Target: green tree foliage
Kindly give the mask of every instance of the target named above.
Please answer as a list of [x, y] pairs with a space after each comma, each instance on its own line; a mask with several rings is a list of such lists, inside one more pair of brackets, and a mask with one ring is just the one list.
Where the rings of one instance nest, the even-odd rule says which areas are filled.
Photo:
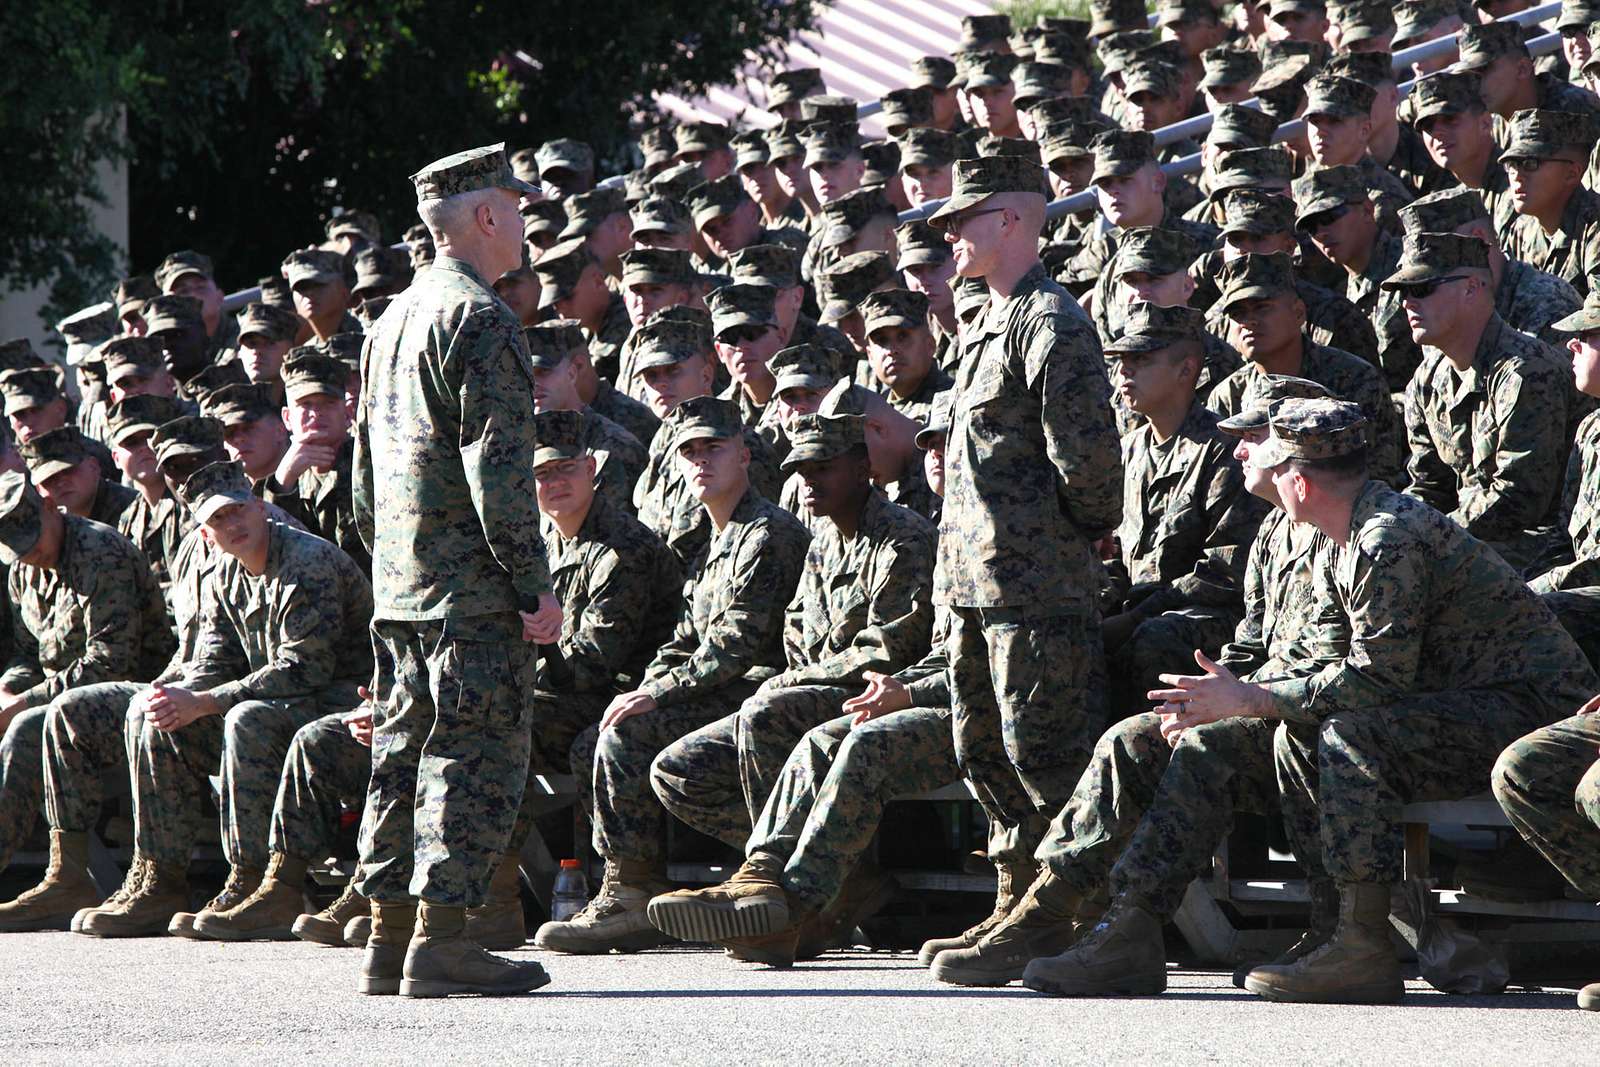
[[[283, 253], [321, 238], [321, 222], [335, 205], [374, 211], [394, 239], [416, 218], [408, 174], [435, 158], [466, 146], [505, 140], [513, 149], [562, 135], [587, 139], [613, 170], [627, 167], [630, 126], [644, 121], [654, 91], [696, 92], [729, 78], [752, 50], [774, 60], [778, 43], [814, 22], [815, 8], [804, 0], [596, 0], [570, 4], [539, 0], [54, 0], [48, 4], [12, 4], [0, 29], [0, 142], [6, 145], [0, 183], [9, 218], [0, 229], [0, 286], [52, 282], [52, 311], [67, 310], [99, 297], [121, 269], [148, 270], [169, 250], [195, 246], [213, 255], [224, 285], [244, 285], [276, 269]], [[90, 226], [83, 200], [98, 198], [93, 165], [108, 157], [127, 160], [131, 195], [129, 263]]]

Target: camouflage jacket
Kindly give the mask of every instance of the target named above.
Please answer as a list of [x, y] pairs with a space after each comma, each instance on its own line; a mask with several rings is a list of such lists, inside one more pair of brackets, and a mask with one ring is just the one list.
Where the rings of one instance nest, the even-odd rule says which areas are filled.
[[1122, 565], [1133, 588], [1119, 591], [1128, 600], [1114, 607], [1147, 619], [1168, 611], [1198, 608], [1211, 613], [1237, 614], [1241, 608], [1241, 587], [1249, 547], [1267, 505], [1245, 490], [1242, 470], [1232, 454], [1234, 441], [1216, 429], [1217, 416], [1196, 400], [1175, 436], [1161, 444], [1147, 421], [1123, 439], [1123, 519], [1117, 530]]
[[[657, 434], [650, 446], [645, 469], [634, 486], [632, 500], [635, 512], [642, 523], [664, 541], [677, 559], [685, 576], [691, 580], [698, 575], [704, 562], [703, 556], [711, 535], [712, 523], [708, 514], [682, 478], [675, 451], [671, 448], [670, 434]], [[752, 485], [763, 498], [769, 500], [778, 495], [782, 483], [778, 460], [769, 444], [754, 429], [746, 428], [743, 436], [751, 455], [749, 477]]]
[[382, 620], [462, 617], [537, 609], [538, 598], [552, 589], [540, 533], [533, 478], [534, 432], [531, 359], [519, 320], [467, 263], [442, 255], [377, 319], [363, 349], [363, 386], [357, 418], [354, 501], [358, 526], [372, 556], [376, 618]]
[[648, 406], [614, 386], [608, 380], [600, 379], [594, 399], [589, 404], [590, 409], [619, 425], [634, 437], [643, 447], [647, 449], [661, 423]]
[[144, 554], [164, 593], [171, 581], [168, 563], [190, 527], [187, 519], [177, 501], [170, 495], [165, 495], [152, 506], [140, 491], [135, 490], [135, 498], [123, 513], [117, 527], [119, 533], [134, 543]]
[[1386, 164], [1387, 169], [1405, 183], [1415, 197], [1457, 186], [1459, 182], [1433, 159], [1421, 137], [1412, 126], [1400, 122], [1395, 151]]
[[100, 523], [64, 514], [65, 526], [56, 566], [47, 570], [18, 562], [10, 567], [8, 582], [13, 647], [11, 660], [0, 682], [7, 691], [23, 698], [29, 708], [45, 704], [67, 689], [101, 682], [149, 680], [158, 672], [173, 648], [158, 584], [144, 555], [128, 540]]
[[1364, 154], [1355, 166], [1360, 173], [1375, 207], [1380, 228], [1396, 234], [1404, 233], [1404, 227], [1398, 215], [1399, 210], [1416, 198], [1406, 183], [1370, 156]]
[[933, 608], [933, 624], [930, 649], [918, 662], [897, 672], [893, 677], [907, 686], [912, 707], [940, 709], [947, 712], [951, 709], [950, 666], [947, 644], [952, 618], [950, 609], [936, 604]]
[[1347, 652], [1347, 636], [1341, 619], [1327, 618], [1318, 599], [1314, 576], [1334, 544], [1311, 524], [1292, 522], [1281, 509], [1271, 508], [1262, 522], [1251, 548], [1244, 581], [1244, 614], [1235, 631], [1234, 640], [1223, 646], [1217, 661], [1238, 676], [1254, 681], [1309, 675]]
[[123, 515], [133, 503], [135, 497], [139, 495], [137, 491], [117, 482], [102, 480], [99, 484], [95, 497], [91, 504], [87, 518], [115, 529], [119, 526]]
[[[1120, 244], [1121, 228], [1112, 225], [1102, 216], [1085, 241], [1081, 251], [1070, 260], [1059, 277], [1063, 283], [1081, 287], [1095, 286], [1106, 274]], [[1202, 252], [1209, 249], [1218, 242], [1220, 234], [1219, 228], [1209, 223], [1186, 220], [1169, 208], [1156, 226], [1188, 234], [1196, 240]]]
[[[1340, 348], [1374, 364], [1379, 363], [1379, 340], [1367, 312], [1341, 293], [1297, 276], [1296, 292], [1306, 309], [1306, 332], [1315, 343]], [[1214, 284], [1207, 283], [1207, 327], [1220, 338], [1231, 338], [1234, 324], [1214, 301], [1220, 295]], [[1213, 251], [1197, 261], [1191, 273], [1209, 279], [1221, 270], [1224, 260], [1220, 251]]]
[[305, 529], [337, 545], [356, 563], [364, 575], [371, 575], [372, 561], [357, 529], [352, 488], [352, 469], [355, 441], [347, 439], [338, 452], [332, 467], [326, 473], [307, 468], [292, 486], [282, 486], [270, 475], [265, 483], [264, 497], [296, 517]]
[[1097, 563], [1090, 544], [1117, 526], [1122, 512], [1121, 457], [1103, 356], [1093, 329], [1064, 290], [1037, 265], [1021, 278], [1009, 298], [992, 297], [966, 335], [946, 451], [946, 478], [934, 596], [940, 604], [973, 607], [1092, 604], [1097, 594]]
[[1525, 701], [1531, 717], [1545, 722], [1570, 712], [1600, 688], [1600, 683], [1581, 652], [1546, 605], [1495, 551], [1421, 500], [1369, 481], [1355, 500], [1347, 542], [1328, 551], [1314, 578], [1324, 610], [1349, 625], [1348, 652], [1308, 676], [1263, 683], [1282, 719], [1317, 723], [1331, 716], [1371, 710], [1400, 711], [1417, 696], [1455, 691], [1508, 690]]
[[583, 524], [571, 540], [547, 523], [551, 572], [564, 612], [558, 647], [565, 667], [545, 669], [540, 688], [580, 693], [614, 694], [632, 688], [655, 653], [673, 633], [683, 585], [676, 560], [657, 537], [627, 513], [597, 495]]
[[631, 512], [633, 489], [648, 464], [648, 454], [644, 446], [627, 430], [596, 412], [591, 407], [585, 409], [584, 432], [584, 446], [596, 460], [596, 488], [615, 508]]
[[1383, 290], [1380, 284], [1394, 273], [1398, 266], [1402, 251], [1402, 242], [1399, 238], [1379, 231], [1365, 270], [1347, 278], [1346, 295], [1368, 318], [1376, 337], [1378, 351], [1376, 362], [1383, 372], [1389, 392], [1402, 395], [1422, 358], [1421, 346], [1413, 339], [1400, 292]]
[[885, 387], [880, 386], [890, 405], [902, 414], [925, 426], [935, 397], [941, 392], [953, 387], [953, 378], [934, 364], [917, 389], [909, 396], [901, 399]]
[[1443, 354], [1432, 348], [1407, 391], [1405, 415], [1409, 442], [1409, 493], [1445, 512], [1475, 536], [1497, 547], [1515, 566], [1526, 566], [1547, 541], [1557, 520], [1570, 437], [1568, 428], [1575, 395], [1571, 372], [1553, 348], [1506, 325], [1493, 315], [1484, 330], [1471, 366], [1461, 374]]
[[319, 700], [331, 711], [348, 706], [348, 694], [357, 684], [371, 684], [372, 644], [368, 629], [373, 607], [371, 587], [350, 557], [321, 537], [277, 523], [268, 522], [269, 545], [265, 569], [260, 576], [251, 575], [233, 556], [221, 555], [203, 583], [193, 659], [183, 673], [189, 687], [208, 692], [224, 710], [248, 700]]
[[726, 526], [711, 537], [702, 571], [685, 585], [686, 610], [680, 617], [671, 639], [663, 646], [646, 669], [642, 687], [661, 707], [701, 699], [740, 679], [763, 681], [784, 666], [783, 639], [784, 611], [800, 579], [811, 537], [802, 524], [751, 488], [736, 507]]
[[1505, 232], [1504, 249], [1506, 256], [1566, 281], [1582, 296], [1588, 292], [1588, 274], [1600, 268], [1600, 195], [1580, 186], [1570, 196], [1554, 233], [1546, 233], [1539, 221], [1532, 216], [1518, 214]]
[[603, 378], [615, 380], [618, 373], [622, 348], [632, 332], [632, 323], [628, 316], [625, 303], [620, 294], [613, 293], [602, 318], [598, 332], [590, 336], [589, 352], [592, 364], [598, 374]]
[[806, 563], [793, 598], [785, 611], [784, 644], [787, 669], [766, 684], [770, 687], [793, 685], [861, 685], [863, 670], [891, 673], [916, 661], [927, 651], [932, 622], [931, 581], [937, 531], [926, 519], [892, 503], [878, 490], [872, 489], [863, 507], [855, 536], [846, 539], [830, 520], [814, 522]]
[[[1584, 300], [1571, 285], [1559, 278], [1517, 260], [1507, 260], [1495, 292], [1496, 312], [1509, 326], [1559, 348], [1563, 346], [1567, 335], [1554, 328], [1554, 323], [1580, 309]], [[1399, 318], [1404, 321], [1403, 310]]]
[[[1374, 477], [1392, 481], [1403, 472], [1401, 457], [1402, 438], [1400, 422], [1382, 374], [1369, 363], [1339, 349], [1318, 345], [1304, 340], [1300, 369], [1290, 372], [1320, 383], [1341, 399], [1359, 404], [1371, 424], [1371, 447], [1369, 465]], [[1252, 396], [1256, 383], [1264, 380], [1264, 373], [1254, 361], [1247, 363], [1214, 390], [1208, 398], [1208, 405], [1221, 416], [1237, 414]]]
[[1560, 555], [1561, 564], [1534, 579], [1530, 584], [1538, 592], [1600, 586], [1600, 410], [1587, 415], [1580, 424], [1567, 465], [1562, 506], [1562, 514], [1569, 541]]

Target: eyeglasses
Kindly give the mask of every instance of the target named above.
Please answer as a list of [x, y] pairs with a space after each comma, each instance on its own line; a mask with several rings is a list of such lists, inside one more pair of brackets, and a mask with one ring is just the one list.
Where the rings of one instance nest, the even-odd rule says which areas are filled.
[[1009, 210], [1003, 207], [996, 207], [992, 208], [961, 212], [948, 217], [945, 221], [947, 231], [953, 234], [957, 234], [971, 221], [981, 216]]
[[1557, 158], [1516, 157], [1504, 159], [1504, 162], [1509, 169], [1519, 174], [1527, 174], [1536, 173], [1545, 163], [1567, 163], [1575, 165], [1574, 161]]
[[1348, 215], [1352, 208], [1351, 204], [1346, 203], [1332, 209], [1314, 214], [1306, 218], [1300, 228], [1305, 232], [1313, 234], [1326, 227], [1336, 224]]
[[1449, 276], [1443, 278], [1405, 286], [1403, 290], [1403, 296], [1416, 299], [1425, 299], [1432, 296], [1440, 287], [1453, 281], [1464, 280], [1465, 276]]

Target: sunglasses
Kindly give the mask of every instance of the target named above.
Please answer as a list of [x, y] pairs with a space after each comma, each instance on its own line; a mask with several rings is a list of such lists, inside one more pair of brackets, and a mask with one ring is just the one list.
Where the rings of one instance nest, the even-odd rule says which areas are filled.
[[1432, 296], [1441, 286], [1459, 280], [1464, 280], [1465, 276], [1451, 276], [1406, 286], [1403, 291], [1403, 296], [1417, 299], [1425, 299]]
[[1300, 228], [1307, 233], [1314, 233], [1325, 227], [1333, 225], [1345, 218], [1352, 209], [1352, 205], [1347, 203], [1335, 208], [1309, 216]]
[[962, 212], [951, 216], [946, 219], [946, 229], [948, 233], [957, 234], [969, 223], [976, 218], [989, 214], [1007, 211], [1003, 206]]

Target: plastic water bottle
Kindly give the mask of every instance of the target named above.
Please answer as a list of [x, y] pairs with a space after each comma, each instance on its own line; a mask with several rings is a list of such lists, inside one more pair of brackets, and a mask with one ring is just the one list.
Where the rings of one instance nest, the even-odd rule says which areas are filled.
[[579, 859], [563, 859], [553, 887], [551, 918], [555, 921], [565, 921], [583, 909], [589, 901], [591, 895]]

